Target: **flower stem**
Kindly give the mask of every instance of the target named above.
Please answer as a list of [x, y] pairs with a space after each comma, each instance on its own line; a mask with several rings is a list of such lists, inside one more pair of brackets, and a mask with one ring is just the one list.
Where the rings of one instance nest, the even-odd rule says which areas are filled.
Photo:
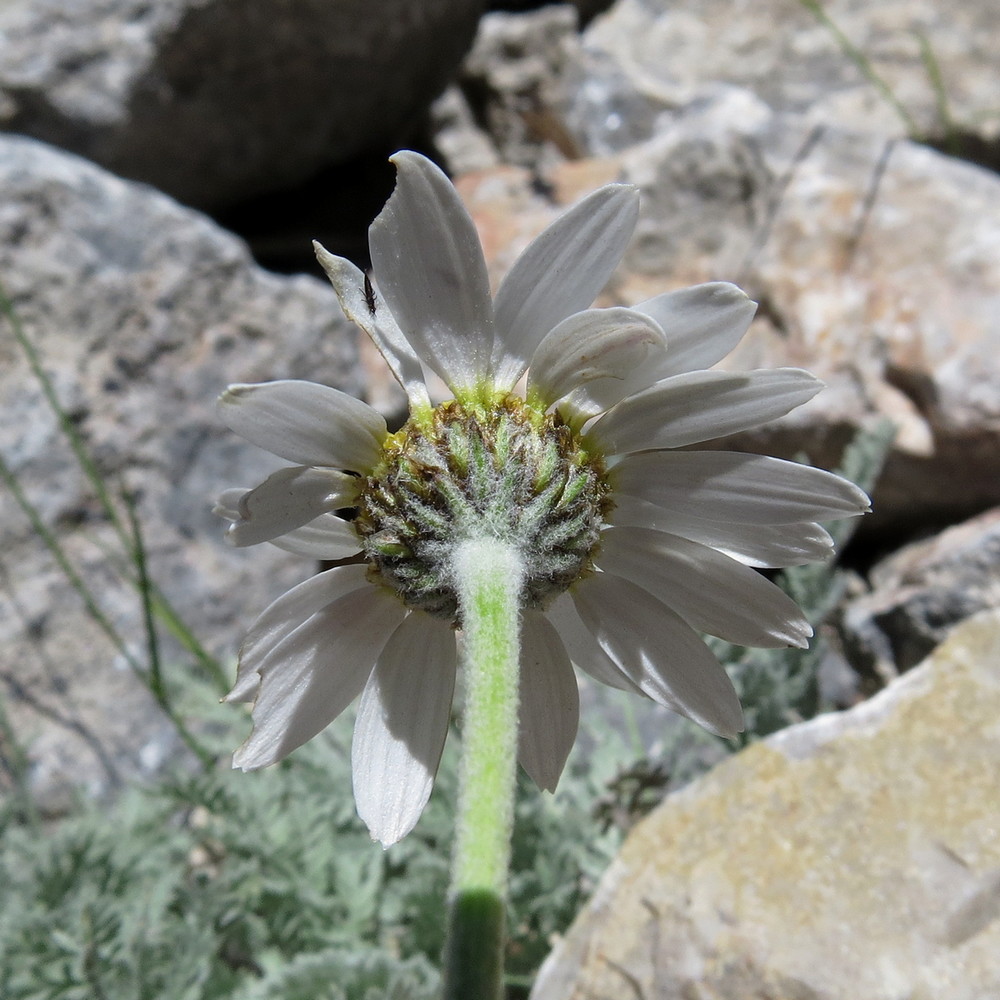
[[506, 895], [515, 791], [518, 729], [519, 618], [523, 565], [520, 554], [507, 544], [488, 538], [465, 541], [456, 548], [453, 565], [463, 632], [463, 670], [465, 686], [463, 742], [456, 840], [449, 904], [449, 928], [445, 956], [445, 1000], [498, 1000], [502, 997]]

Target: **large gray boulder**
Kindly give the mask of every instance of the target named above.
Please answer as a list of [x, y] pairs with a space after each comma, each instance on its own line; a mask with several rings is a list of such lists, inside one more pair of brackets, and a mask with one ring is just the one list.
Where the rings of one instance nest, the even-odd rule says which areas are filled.
[[[307, 377], [362, 395], [354, 328], [344, 319], [331, 288], [315, 278], [274, 276], [256, 267], [243, 244], [202, 216], [143, 185], [123, 181], [86, 162], [27, 138], [0, 137], [0, 270], [3, 286], [71, 421], [85, 441], [113, 498], [124, 489], [135, 492], [152, 574], [183, 619], [230, 671], [242, 632], [270, 600], [312, 572], [310, 564], [266, 545], [252, 551], [230, 549], [209, 507], [221, 488], [256, 484], [277, 462], [229, 433], [216, 419], [213, 400], [228, 382]], [[91, 616], [8, 490], [0, 490], [0, 673], [15, 729], [28, 747], [37, 788], [50, 794], [78, 783], [98, 792], [126, 776], [158, 767], [177, 747], [174, 731]], [[142, 665], [146, 663], [141, 604], [122, 569], [123, 547], [104, 515], [4, 318], [0, 372], [0, 451], [40, 516], [96, 596], [98, 605]], [[188, 675], [192, 660], [163, 630], [163, 664], [169, 680]], [[218, 693], [206, 684], [197, 696], [209, 705]]]
[[485, 0], [287, 0], [278, 4], [251, 0], [42, 0], [0, 6], [0, 129], [31, 135], [82, 155], [123, 176], [146, 181], [188, 204], [215, 209], [305, 180], [322, 169], [373, 147], [395, 144], [446, 83], [472, 40]]

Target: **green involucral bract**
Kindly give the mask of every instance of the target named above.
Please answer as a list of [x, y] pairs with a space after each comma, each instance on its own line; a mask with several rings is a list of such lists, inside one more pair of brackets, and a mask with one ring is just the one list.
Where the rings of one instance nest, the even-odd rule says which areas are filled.
[[591, 570], [600, 532], [612, 507], [603, 461], [583, 448], [575, 432], [555, 413], [541, 413], [517, 397], [505, 395], [484, 403], [452, 400], [415, 416], [385, 442], [381, 458], [361, 489], [356, 525], [373, 568], [374, 580], [395, 590], [407, 605], [460, 624], [451, 571], [451, 556], [457, 543], [475, 537], [492, 537], [519, 550], [527, 568], [521, 596], [522, 608], [541, 608]]

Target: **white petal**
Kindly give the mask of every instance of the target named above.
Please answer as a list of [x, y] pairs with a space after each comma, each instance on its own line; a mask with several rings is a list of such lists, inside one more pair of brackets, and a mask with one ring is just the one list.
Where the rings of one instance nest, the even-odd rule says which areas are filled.
[[272, 539], [300, 527], [325, 513], [352, 505], [358, 494], [360, 483], [359, 479], [334, 470], [304, 466], [297, 466], [279, 470], [270, 476], [264, 483], [243, 495], [237, 505], [237, 518], [227, 533], [227, 540], [238, 546], [248, 546]]
[[352, 524], [333, 514], [324, 514], [302, 527], [271, 540], [271, 544], [285, 551], [319, 560], [333, 560], [345, 558], [355, 554], [361, 550], [362, 546], [360, 539]]
[[620, 261], [630, 240], [638, 217], [639, 201], [637, 188], [625, 185], [607, 185], [590, 195], [547, 227], [522, 253], [500, 286], [496, 298], [497, 343], [494, 352], [494, 370], [500, 387], [513, 386], [523, 373], [532, 355], [544, 336], [565, 318], [590, 306], [607, 283]]
[[572, 393], [571, 410], [589, 415], [613, 405], [627, 390], [632, 373], [643, 366], [651, 353], [664, 353], [666, 346], [665, 338], [655, 321], [626, 308], [587, 309], [565, 319], [544, 337], [532, 357], [528, 375], [527, 389], [529, 399], [537, 394], [547, 406]]
[[743, 726], [740, 704], [728, 675], [697, 635], [681, 618], [640, 587], [610, 573], [598, 573], [582, 582], [572, 594], [582, 619], [604, 650], [648, 697], [685, 715], [713, 733], [730, 737], [741, 731]]
[[332, 569], [314, 576], [288, 591], [269, 605], [253, 624], [241, 646], [236, 684], [225, 700], [237, 702], [251, 700], [259, 684], [258, 670], [266, 657], [276, 646], [314, 614], [326, 606], [356, 590], [369, 587], [365, 565], [352, 565]]
[[653, 528], [708, 545], [748, 566], [765, 567], [782, 567], [822, 561], [833, 555], [834, 548], [833, 540], [827, 531], [813, 521], [774, 525], [754, 525], [706, 520], [686, 512], [665, 509], [634, 497], [620, 495], [615, 498], [615, 507], [610, 520], [616, 525], [627, 525]]
[[354, 793], [358, 812], [374, 838], [387, 847], [404, 837], [414, 827], [430, 796], [449, 725], [456, 673], [456, 635], [448, 624], [420, 612], [413, 612], [400, 624], [386, 644], [362, 695], [355, 725], [352, 752]]
[[579, 691], [571, 662], [555, 628], [540, 613], [525, 613], [522, 623], [522, 644], [520, 666], [519, 761], [533, 781], [543, 790], [554, 791], [576, 737], [579, 720]]
[[696, 451], [686, 452], [659, 451], [629, 455], [609, 472], [615, 491], [681, 512], [690, 512], [707, 519], [761, 525], [836, 519], [860, 514], [869, 509], [868, 497], [857, 487], [842, 478], [822, 470], [770, 457], [731, 452]]
[[235, 521], [240, 518], [239, 505], [240, 500], [249, 492], [251, 488], [231, 488], [226, 490], [219, 496], [212, 509], [212, 513], [230, 521]]
[[756, 304], [737, 286], [724, 282], [713, 282], [682, 289], [654, 297], [632, 307], [656, 320], [664, 330], [669, 346], [665, 364], [656, 373], [652, 381], [675, 374], [709, 368], [727, 355], [744, 336], [756, 311]]
[[805, 648], [813, 631], [793, 600], [778, 587], [756, 571], [707, 546], [649, 528], [620, 527], [607, 529], [602, 535], [598, 564], [602, 569], [638, 584], [677, 613], [694, 628], [741, 645], [767, 647], [795, 646]]
[[260, 666], [261, 684], [253, 709], [253, 730], [248, 740], [234, 753], [233, 766], [246, 770], [264, 767], [281, 759], [322, 730], [348, 706], [361, 691], [386, 640], [405, 614], [404, 605], [382, 588], [368, 587], [345, 596], [316, 613], [273, 648]]
[[373, 288], [371, 302], [366, 291], [366, 275], [355, 265], [344, 258], [331, 254], [315, 240], [313, 246], [318, 260], [334, 288], [345, 316], [364, 330], [376, 346], [412, 402], [418, 405], [430, 405], [420, 363], [413, 349], [402, 333], [388, 306], [380, 302]]
[[255, 670], [241, 666], [238, 666], [236, 679], [232, 688], [222, 700], [231, 703], [244, 703], [253, 701], [258, 691], [260, 684], [259, 674]]
[[580, 617], [569, 593], [563, 593], [557, 597], [545, 612], [549, 621], [555, 628], [573, 663], [598, 682], [617, 689], [637, 693], [642, 693], [639, 689], [604, 652], [587, 629]]
[[595, 422], [588, 430], [605, 455], [661, 448], [678, 448], [751, 428], [783, 416], [812, 397], [823, 388], [823, 383], [802, 369], [781, 368], [738, 373], [699, 371], [668, 378], [624, 400]]
[[449, 179], [429, 160], [409, 150], [390, 157], [398, 172], [396, 189], [368, 231], [371, 259], [383, 298], [417, 355], [455, 391], [474, 388], [488, 377], [494, 335], [493, 312], [488, 276], [476, 228]]
[[370, 406], [343, 392], [317, 383], [295, 380], [282, 380], [254, 385], [242, 384], [232, 385], [220, 397], [218, 407], [221, 418], [228, 427], [252, 443], [296, 464], [325, 466], [356, 471], [367, 471], [374, 465], [387, 432], [384, 419]]

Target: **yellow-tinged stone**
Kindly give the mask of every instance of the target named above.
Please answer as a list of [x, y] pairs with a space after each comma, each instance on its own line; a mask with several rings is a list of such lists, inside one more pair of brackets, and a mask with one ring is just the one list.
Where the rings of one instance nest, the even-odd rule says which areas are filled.
[[943, 1000], [1000, 1000], [1000, 611], [988, 611], [964, 623], [920, 666], [853, 711], [821, 717], [754, 745], [669, 799], [633, 831], [592, 900], [540, 972], [533, 1000]]

